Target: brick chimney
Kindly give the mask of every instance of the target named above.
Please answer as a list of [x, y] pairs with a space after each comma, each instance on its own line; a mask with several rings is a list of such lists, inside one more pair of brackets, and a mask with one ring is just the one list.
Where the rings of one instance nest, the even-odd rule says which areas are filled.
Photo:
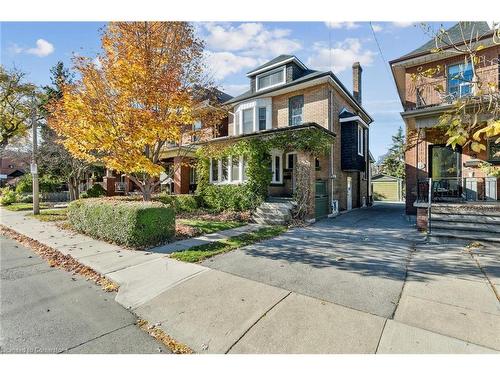
[[355, 62], [352, 67], [353, 73], [353, 95], [356, 101], [360, 104], [362, 103], [362, 68], [359, 62]]

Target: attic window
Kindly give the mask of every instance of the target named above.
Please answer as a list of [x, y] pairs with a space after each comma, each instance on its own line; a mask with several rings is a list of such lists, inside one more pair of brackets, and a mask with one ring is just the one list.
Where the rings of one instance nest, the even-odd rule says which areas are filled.
[[257, 75], [256, 79], [257, 85], [257, 91], [286, 83], [285, 82], [285, 71], [286, 67], [284, 66], [267, 72]]

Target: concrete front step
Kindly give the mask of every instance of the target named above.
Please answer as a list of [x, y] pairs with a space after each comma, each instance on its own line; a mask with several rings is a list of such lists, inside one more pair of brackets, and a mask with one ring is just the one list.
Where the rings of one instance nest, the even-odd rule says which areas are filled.
[[460, 231], [469, 231], [491, 233], [492, 235], [496, 234], [500, 237], [500, 225], [479, 223], [463, 222], [439, 221], [432, 220], [431, 225], [432, 228], [441, 229], [446, 229]]
[[433, 214], [442, 214], [465, 215], [490, 216], [496, 217], [500, 217], [500, 205], [493, 204], [489, 205], [470, 205], [466, 204], [462, 205], [451, 205], [453, 204], [445, 205], [433, 204], [431, 208]]
[[493, 242], [500, 243], [500, 236], [495, 233], [461, 230], [451, 230], [447, 229], [431, 228], [431, 237], [455, 238], [469, 240], [476, 240], [480, 242]]
[[432, 221], [437, 221], [458, 222], [475, 223], [492, 224], [496, 224], [500, 225], [500, 216], [477, 215], [465, 214], [452, 214], [436, 213], [432, 213]]
[[290, 209], [281, 209], [283, 208], [277, 209], [269, 209], [258, 207], [255, 211], [255, 213], [260, 214], [264, 214], [264, 215], [268, 214], [281, 215], [290, 215]]

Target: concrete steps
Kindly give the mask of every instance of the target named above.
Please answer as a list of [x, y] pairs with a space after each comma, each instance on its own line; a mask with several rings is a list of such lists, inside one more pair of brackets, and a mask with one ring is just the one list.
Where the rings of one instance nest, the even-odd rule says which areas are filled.
[[452, 238], [468, 240], [474, 240], [488, 242], [500, 242], [500, 205], [490, 204], [438, 204], [432, 206], [431, 225], [431, 237]]
[[291, 221], [292, 217], [292, 212], [294, 208], [294, 202], [290, 199], [281, 198], [279, 201], [274, 200], [264, 202], [257, 208], [252, 216], [253, 221], [258, 224], [275, 225], [287, 225]]

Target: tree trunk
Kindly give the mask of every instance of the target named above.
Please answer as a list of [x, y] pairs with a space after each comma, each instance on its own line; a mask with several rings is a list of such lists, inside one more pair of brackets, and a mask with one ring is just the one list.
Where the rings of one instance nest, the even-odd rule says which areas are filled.
[[148, 179], [146, 179], [142, 186], [143, 198], [144, 201], [150, 201], [151, 199], [153, 186], [150, 180]]

